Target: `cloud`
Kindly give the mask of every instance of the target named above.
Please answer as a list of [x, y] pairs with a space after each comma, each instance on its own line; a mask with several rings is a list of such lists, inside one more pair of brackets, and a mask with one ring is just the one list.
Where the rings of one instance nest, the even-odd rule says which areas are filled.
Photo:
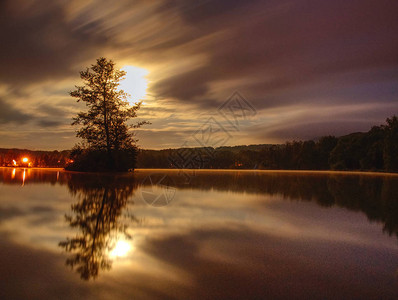
[[16, 123], [21, 124], [25, 123], [33, 118], [31, 115], [22, 112], [17, 109], [7, 102], [0, 98], [0, 124]]
[[65, 130], [61, 129], [55, 129], [48, 127], [44, 128], [29, 126], [17, 130], [13, 129], [4, 131], [0, 131], [0, 137], [2, 148], [17, 148], [35, 150], [64, 150], [71, 149], [78, 140], [75, 137], [74, 129]]
[[46, 79], [62, 78], [66, 76], [70, 76], [76, 72], [75, 64], [96, 56], [100, 46], [107, 42], [107, 37], [102, 34], [98, 27], [98, 23], [92, 22], [84, 26], [80, 26], [75, 20], [67, 20], [65, 8], [60, 1], [17, 1], [2, 1], [0, 12], [0, 23], [1, 29], [0, 38], [3, 46], [0, 50], [0, 61], [2, 68], [0, 77], [1, 81], [18, 85], [34, 82]]
[[62, 121], [52, 120], [46, 120], [42, 119], [37, 122], [41, 127], [55, 127], [63, 124], [63, 122]]
[[[71, 110], [64, 113], [57, 111], [58, 105], [68, 106], [65, 99], [59, 100], [60, 93], [67, 93], [78, 80], [78, 72], [93, 63], [98, 56], [103, 55], [112, 58], [122, 66], [129, 64], [150, 70], [148, 92], [155, 100], [152, 107], [160, 109], [167, 104], [167, 110], [183, 111], [187, 118], [197, 123], [202, 115], [211, 114], [235, 91], [241, 92], [259, 112], [258, 117], [266, 116], [269, 109], [279, 109], [282, 115], [292, 115], [292, 109], [298, 106], [314, 114], [313, 108], [365, 103], [380, 104], [383, 112], [375, 116], [371, 109], [366, 112], [369, 127], [391, 115], [390, 104], [397, 103], [398, 83], [398, 43], [397, 2], [387, 0], [375, 1], [370, 0], [336, 1], [319, 0], [301, 1], [282, 0], [260, 1], [159, 0], [147, 2], [134, 2], [123, 0], [110, 3], [102, 0], [88, 2], [72, 1], [1, 1], [0, 17], [1, 39], [0, 60], [2, 67], [0, 83], [8, 85], [15, 94], [29, 93], [24, 98], [33, 98], [26, 87], [45, 83], [70, 82], [70, 87], [59, 90], [43, 90], [30, 101], [37, 103], [44, 99], [35, 129], [60, 125], [70, 117]], [[281, 118], [278, 129], [268, 136], [262, 135], [264, 143], [280, 134], [302, 138], [319, 134], [306, 129], [290, 134], [284, 134], [302, 126], [293, 119]], [[353, 120], [352, 114], [323, 125], [324, 131], [338, 132], [335, 128], [351, 123], [347, 128], [364, 128], [366, 122]], [[0, 122], [28, 120], [28, 115], [10, 108], [12, 113], [0, 112]], [[157, 137], [148, 136], [142, 139], [142, 147], [158, 143]], [[174, 132], [170, 131], [159, 146], [170, 145]], [[150, 125], [153, 131], [161, 129], [165, 119], [161, 116], [158, 124]], [[191, 125], [180, 124], [181, 134]], [[291, 129], [281, 130], [288, 123]], [[330, 115], [337, 115], [331, 109]], [[58, 101], [50, 101], [57, 96]]]
[[45, 114], [49, 116], [58, 117], [65, 117], [65, 116], [67, 113], [66, 109], [62, 109], [58, 106], [51, 105], [46, 103], [41, 103], [36, 109], [37, 111]]
[[[238, 10], [230, 9], [229, 3], [224, 3], [223, 13], [215, 18], [208, 2], [203, 1], [189, 9], [180, 10], [184, 20], [199, 29], [200, 37], [213, 35], [206, 44], [195, 49], [199, 52], [204, 52], [208, 57], [207, 62], [198, 69], [182, 73], [157, 82], [153, 86], [155, 92], [166, 92], [166, 96], [189, 102], [196, 96], [206, 99], [211, 85], [217, 85], [217, 81], [235, 79], [247, 82], [250, 77], [255, 84], [255, 94], [261, 106], [268, 102], [267, 94], [274, 91], [281, 99], [290, 89], [300, 86], [311, 85], [315, 82], [349, 72], [355, 78], [361, 71], [383, 67], [394, 67], [396, 78], [398, 63], [395, 55], [398, 51], [398, 44], [395, 38], [398, 28], [393, 11], [398, 11], [398, 6], [388, 1], [377, 3], [370, 1], [345, 2], [341, 1], [315, 1], [291, 3], [287, 1], [277, 2], [272, 1], [263, 7], [259, 2]], [[252, 86], [235, 81], [235, 86], [224, 87], [224, 92], [243, 89], [252, 90]], [[343, 12], [336, 19], [336, 14]]]
[[68, 117], [69, 112], [70, 113], [68, 108], [60, 108], [60, 105], [54, 104], [42, 103], [37, 106], [35, 110], [35, 118], [36, 124], [38, 124], [40, 128], [55, 128], [64, 125], [69, 125], [71, 122], [71, 118]]
[[196, 97], [205, 96], [209, 89], [206, 83], [210, 78], [210, 72], [206, 72], [206, 68], [200, 68], [195, 70], [172, 76], [159, 82], [154, 84], [151, 90], [157, 95], [161, 97], [169, 97], [177, 99], [181, 101], [190, 101]]

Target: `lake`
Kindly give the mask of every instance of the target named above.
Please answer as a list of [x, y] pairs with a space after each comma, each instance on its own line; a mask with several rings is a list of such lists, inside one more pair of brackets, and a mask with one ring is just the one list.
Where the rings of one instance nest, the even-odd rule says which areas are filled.
[[108, 175], [71, 173], [60, 170], [0, 168], [0, 299], [398, 299], [398, 176], [354, 173], [310, 172], [138, 170], [133, 173]]

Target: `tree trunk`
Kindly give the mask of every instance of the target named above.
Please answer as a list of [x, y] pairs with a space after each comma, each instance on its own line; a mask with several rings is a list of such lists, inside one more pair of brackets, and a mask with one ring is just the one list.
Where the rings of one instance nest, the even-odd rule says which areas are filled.
[[108, 161], [107, 164], [108, 164], [108, 168], [112, 168], [112, 159], [111, 148], [109, 131], [108, 116], [107, 107], [106, 88], [104, 85], [103, 99], [104, 115], [104, 123], [106, 138], [106, 145]]

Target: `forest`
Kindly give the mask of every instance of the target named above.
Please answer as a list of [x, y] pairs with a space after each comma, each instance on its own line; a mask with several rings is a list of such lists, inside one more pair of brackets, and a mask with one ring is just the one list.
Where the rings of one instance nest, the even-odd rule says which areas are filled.
[[387, 118], [385, 125], [373, 126], [369, 132], [359, 132], [339, 137], [325, 136], [316, 140], [294, 141], [273, 145], [269, 144], [212, 148], [188, 148], [157, 150], [140, 150], [138, 155], [137, 168], [175, 168], [182, 169], [186, 168], [223, 169], [275, 169], [298, 170], [352, 170], [375, 171], [398, 172], [398, 117]]

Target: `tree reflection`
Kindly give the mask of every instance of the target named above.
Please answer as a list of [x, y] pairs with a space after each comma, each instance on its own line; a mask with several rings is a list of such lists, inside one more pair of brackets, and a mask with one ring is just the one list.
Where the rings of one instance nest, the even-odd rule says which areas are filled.
[[[398, 237], [398, 177], [366, 174], [330, 173], [298, 172], [261, 172], [238, 171], [234, 172], [198, 172], [190, 178], [190, 183], [186, 185], [186, 178], [176, 172], [168, 174], [179, 190], [184, 189], [212, 190], [275, 196], [291, 201], [311, 201], [325, 207], [339, 206], [354, 211], [360, 211], [366, 214], [369, 221], [381, 222], [385, 233]], [[143, 184], [150, 184], [144, 181]]]
[[[135, 186], [134, 182], [131, 178], [112, 176], [90, 176], [79, 174], [71, 174], [68, 182], [68, 186], [73, 196], [79, 200], [71, 206], [72, 213], [65, 216], [66, 220], [72, 228], [77, 228], [78, 232], [76, 236], [60, 242], [59, 246], [73, 254], [66, 260], [66, 264], [70, 266], [79, 273], [82, 279], [86, 280], [97, 277], [100, 270], [109, 270], [112, 265], [112, 260], [110, 254], [111, 250], [115, 248], [117, 242], [120, 238], [131, 239], [131, 236], [127, 232], [127, 223], [123, 222], [122, 213], [128, 202], [129, 197], [133, 194]], [[135, 217], [130, 218], [136, 221]]]

